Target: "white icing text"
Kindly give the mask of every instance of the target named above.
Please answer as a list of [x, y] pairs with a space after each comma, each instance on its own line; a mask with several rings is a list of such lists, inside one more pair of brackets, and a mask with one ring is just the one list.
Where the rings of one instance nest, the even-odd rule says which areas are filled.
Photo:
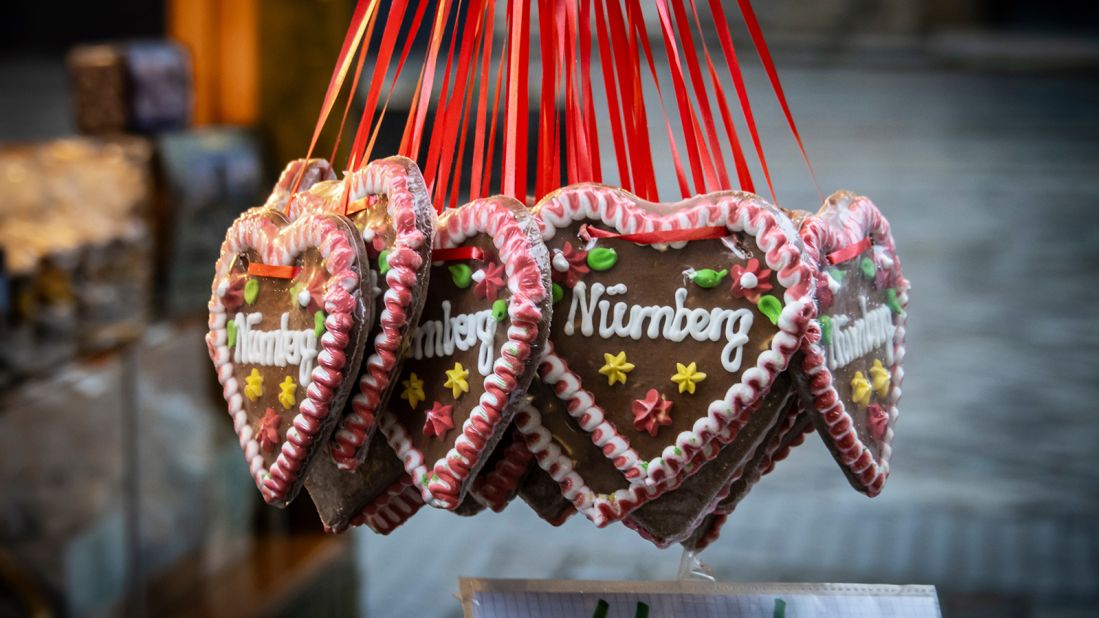
[[[638, 340], [645, 336], [651, 339], [663, 338], [675, 342], [684, 341], [688, 336], [697, 341], [726, 341], [721, 358], [724, 369], [731, 373], [739, 370], [742, 360], [743, 347], [748, 341], [748, 334], [753, 323], [754, 315], [750, 309], [705, 308], [685, 308], [688, 289], [681, 287], [675, 291], [675, 306], [650, 305], [630, 305], [624, 302], [612, 302], [601, 298], [625, 294], [628, 288], [624, 283], [607, 287], [600, 283], [593, 283], [590, 288], [581, 280], [573, 289], [572, 301], [564, 327], [564, 334], [573, 335], [576, 329], [575, 322], [579, 310], [581, 335], [591, 337], [597, 332], [600, 338], [625, 337]], [[595, 328], [597, 313], [599, 327]]]
[[483, 377], [492, 374], [494, 358], [494, 342], [497, 324], [490, 308], [471, 314], [450, 315], [451, 307], [450, 301], [442, 301], [443, 316], [441, 320], [427, 320], [420, 324], [413, 335], [411, 351], [412, 357], [416, 359], [450, 356], [454, 354], [455, 350], [466, 351], [480, 343], [478, 354], [478, 371]]
[[827, 345], [827, 360], [830, 370], [840, 368], [884, 345], [887, 364], [893, 364], [893, 348], [892, 343], [896, 327], [893, 323], [892, 312], [887, 305], [881, 305], [868, 312], [866, 297], [859, 297], [859, 303], [863, 316], [852, 321], [847, 315], [831, 316], [832, 328], [831, 340]]
[[292, 330], [288, 328], [289, 313], [282, 313], [279, 330], [269, 331], [259, 330], [254, 327], [261, 323], [263, 316], [261, 312], [247, 313], [237, 313], [234, 320], [236, 325], [237, 334], [234, 352], [234, 362], [270, 366], [284, 367], [290, 365], [299, 365], [299, 384], [304, 387], [310, 385], [313, 362], [318, 353], [318, 339], [313, 329]]

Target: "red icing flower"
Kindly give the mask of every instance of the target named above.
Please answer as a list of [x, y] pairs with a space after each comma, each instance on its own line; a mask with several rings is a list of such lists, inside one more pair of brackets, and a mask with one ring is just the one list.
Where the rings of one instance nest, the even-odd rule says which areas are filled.
[[744, 298], [754, 303], [758, 301], [761, 295], [772, 289], [770, 278], [772, 271], [762, 267], [758, 259], [752, 257], [745, 265], [733, 264], [730, 269], [732, 284], [730, 291], [733, 296]]
[[454, 427], [452, 416], [452, 405], [443, 405], [437, 400], [427, 412], [425, 423], [423, 427], [424, 436], [442, 439], [446, 432]]
[[819, 307], [822, 311], [828, 308], [834, 303], [834, 295], [829, 284], [829, 276], [824, 272], [818, 272], [816, 276], [816, 291]]
[[884, 439], [888, 428], [888, 414], [882, 406], [878, 404], [872, 404], [867, 407], [867, 420], [871, 436], [876, 440], [880, 441]]
[[559, 283], [564, 283], [565, 287], [572, 288], [589, 270], [587, 263], [588, 252], [574, 248], [570, 242], [566, 242], [560, 252], [555, 252], [551, 264], [553, 279]]
[[503, 266], [491, 263], [487, 263], [482, 270], [478, 272], [475, 288], [476, 295], [489, 300], [495, 300], [502, 288], [506, 287], [506, 283], [503, 277], [504, 273]]
[[634, 426], [639, 431], [644, 431], [655, 437], [660, 427], [671, 425], [670, 410], [673, 404], [667, 400], [655, 389], [649, 389], [644, 399], [635, 400], [632, 404], [632, 410], [634, 417]]
[[267, 407], [258, 430], [258, 442], [261, 448], [265, 452], [272, 452], [277, 446], [279, 441], [278, 430], [281, 422], [281, 418], [273, 408]]

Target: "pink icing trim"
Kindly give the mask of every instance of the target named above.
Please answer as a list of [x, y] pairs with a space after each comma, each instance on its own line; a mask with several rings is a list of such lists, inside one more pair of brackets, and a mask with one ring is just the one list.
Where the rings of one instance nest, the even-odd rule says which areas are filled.
[[[300, 484], [303, 469], [326, 425], [333, 397], [346, 377], [343, 371], [346, 360], [344, 351], [350, 340], [350, 331], [356, 319], [352, 313], [357, 303], [354, 293], [359, 285], [357, 254], [341, 221], [335, 217], [324, 215], [308, 215], [288, 224], [281, 215], [260, 209], [253, 209], [240, 217], [228, 230], [215, 271], [212, 296], [209, 305], [209, 331], [206, 338], [231, 417], [252, 476], [266, 501], [272, 504], [289, 503]], [[325, 269], [330, 273], [324, 296], [326, 333], [320, 338], [320, 350], [305, 397], [299, 405], [299, 412], [292, 420], [279, 454], [269, 469], [264, 467], [263, 457], [253, 429], [249, 425], [227, 342], [226, 324], [229, 316], [216, 291], [224, 279], [232, 275], [231, 265], [238, 254], [252, 249], [268, 264], [291, 265], [303, 250], [314, 247], [320, 251]]]
[[546, 239], [552, 238], [556, 231], [584, 219], [597, 219], [617, 233], [627, 234], [690, 229], [723, 225], [732, 232], [744, 232], [752, 235], [763, 252], [766, 266], [774, 271], [785, 289], [784, 306], [770, 350], [761, 353], [756, 366], [745, 370], [740, 384], [730, 387], [724, 399], [710, 403], [706, 416], [697, 421], [691, 431], [681, 432], [669, 446], [645, 468], [626, 437], [605, 419], [605, 413], [549, 343], [540, 371], [543, 381], [563, 400], [569, 412], [630, 482], [630, 487], [605, 497], [591, 490], [552, 441], [536, 414], [527, 413], [517, 423], [541, 467], [562, 484], [563, 495], [599, 527], [624, 518], [637, 506], [657, 496], [689, 474], [685, 467], [711, 440], [729, 428], [743, 426], [757, 399], [767, 391], [777, 374], [786, 369], [815, 310], [812, 300], [814, 277], [812, 268], [803, 260], [801, 247], [793, 228], [779, 212], [756, 195], [740, 192], [715, 193], [674, 204], [648, 204], [624, 191], [594, 184], [580, 184], [561, 189], [545, 197], [535, 208]]
[[292, 160], [283, 171], [263, 207], [280, 211], [284, 209], [291, 196], [290, 191], [300, 175], [301, 179], [298, 189], [299, 192], [307, 190], [321, 181], [332, 180], [337, 178], [329, 162], [323, 159], [316, 158], [314, 159], [300, 159]]
[[[548, 301], [547, 278], [535, 256], [537, 236], [527, 223], [516, 219], [517, 200], [499, 197], [477, 200], [439, 216], [434, 249], [455, 248], [471, 237], [483, 233], [491, 237], [507, 274], [508, 288], [511, 294], [508, 310], [510, 323], [506, 340], [501, 347], [491, 375], [484, 379], [484, 391], [452, 448], [443, 459], [431, 463], [433, 475], [422, 491], [424, 500], [447, 509], [458, 508], [463, 487], [481, 462], [488, 444], [498, 433], [497, 428], [504, 419], [503, 414], [519, 390], [519, 380], [526, 372], [533, 348], [539, 343], [544, 304]], [[394, 419], [392, 414], [384, 414], [379, 422], [381, 429], [413, 478], [422, 479], [428, 472], [422, 453], [412, 445], [406, 432]]]
[[513, 430], [516, 434], [514, 439], [507, 447], [502, 458], [491, 471], [484, 472], [478, 477], [470, 491], [475, 499], [495, 512], [501, 512], [513, 496], [526, 471], [532, 456], [518, 430]]
[[[820, 345], [820, 324], [814, 317], [803, 347], [803, 379], [813, 400], [816, 414], [815, 419], [823, 437], [834, 445], [837, 461], [849, 471], [856, 488], [870, 496], [879, 494], [890, 472], [891, 447], [898, 410], [897, 405], [901, 392], [907, 315], [906, 311], [897, 317], [893, 344], [894, 350], [889, 399], [888, 424], [881, 446], [881, 458], [876, 461], [871, 451], [859, 438], [855, 424], [833, 384], [832, 373], [827, 367], [824, 347]], [[859, 241], [869, 235], [876, 246], [882, 246], [893, 261], [894, 285], [902, 308], [907, 309], [909, 284], [904, 278], [888, 222], [868, 198], [838, 191], [827, 199], [825, 209], [804, 219], [800, 230], [807, 257], [812, 263], [825, 267], [826, 256], [831, 252]]]
[[[419, 170], [415, 163], [405, 157], [391, 157], [373, 162], [349, 175], [339, 186], [350, 185], [349, 202], [373, 195], [384, 195], [395, 235], [388, 257], [389, 269], [385, 276], [387, 289], [383, 298], [384, 309], [378, 317], [379, 331], [372, 342], [373, 351], [364, 361], [358, 392], [353, 396], [349, 412], [340, 420], [331, 445], [332, 458], [339, 469], [349, 471], [357, 467], [365, 454], [365, 449], [372, 434], [380, 406], [385, 402], [399, 361], [398, 352], [408, 330], [418, 315], [412, 315], [416, 300], [423, 291], [419, 274], [425, 265], [421, 252], [435, 225], [435, 213]], [[298, 196], [291, 205], [291, 215], [312, 210], [337, 211], [342, 203], [342, 191], [326, 196], [323, 191], [316, 194], [306, 193]]]
[[365, 525], [378, 534], [386, 535], [404, 523], [419, 511], [425, 505], [419, 493], [408, 475], [403, 475], [401, 479], [393, 483], [382, 495], [352, 518], [346, 526], [326, 528], [326, 532], [339, 533], [351, 527]]

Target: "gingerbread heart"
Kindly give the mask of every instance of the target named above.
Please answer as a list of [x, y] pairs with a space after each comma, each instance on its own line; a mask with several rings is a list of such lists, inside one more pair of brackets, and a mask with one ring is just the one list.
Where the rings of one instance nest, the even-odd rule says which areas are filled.
[[267, 503], [283, 506], [295, 497], [312, 456], [327, 438], [353, 383], [347, 377], [356, 375], [361, 359], [365, 335], [373, 316], [372, 299], [363, 284], [365, 254], [357, 233], [347, 220], [331, 215], [306, 215], [291, 223], [279, 212], [269, 209], [254, 209], [241, 216], [229, 229], [215, 270], [206, 342], [251, 474]]
[[517, 403], [525, 394], [546, 338], [551, 308], [548, 258], [533, 217], [516, 199], [498, 197], [479, 200], [445, 212], [438, 219], [427, 303], [407, 353], [398, 390], [379, 421], [381, 431], [404, 462], [406, 471], [421, 485], [424, 498], [430, 505], [458, 509], [471, 483], [511, 421]]
[[538, 462], [556, 480], [576, 507], [599, 526], [619, 519], [698, 469], [688, 463], [716, 436], [731, 428], [734, 434], [750, 420], [753, 410], [798, 348], [812, 312], [812, 272], [802, 258], [800, 241], [785, 216], [756, 196], [744, 193], [721, 193], [703, 196], [677, 204], [649, 204], [622, 190], [596, 185], [575, 185], [550, 194], [536, 208], [553, 266], [556, 307], [547, 354], [539, 370], [542, 386], [534, 390], [537, 413], [523, 414], [516, 420]]
[[290, 206], [290, 215], [295, 217], [305, 212], [333, 212], [345, 214], [361, 233], [370, 257], [370, 281], [375, 290], [377, 320], [369, 336], [368, 355], [363, 365], [356, 392], [341, 417], [331, 447], [332, 458], [341, 470], [353, 471], [362, 460], [376, 427], [375, 419], [392, 392], [403, 358], [400, 352], [407, 344], [423, 308], [429, 273], [429, 260], [436, 219], [421, 173], [415, 163], [404, 157], [396, 156], [375, 161], [349, 175], [342, 181], [323, 182], [295, 197]]
[[[789, 372], [785, 372], [776, 377], [774, 385], [752, 413], [747, 423], [737, 431], [728, 430], [701, 450], [696, 457], [700, 469], [674, 486], [670, 486], [664, 494], [643, 504], [622, 522], [661, 548], [684, 540], [698, 527], [703, 518], [714, 511], [728, 494], [730, 486], [747, 475], [776, 434], [781, 433], [786, 420], [796, 416], [797, 408], [796, 398]], [[724, 443], [728, 435], [734, 436], [728, 443]]]
[[897, 418], [905, 352], [906, 314], [909, 284], [903, 275], [888, 222], [868, 198], [839, 191], [828, 198], [818, 213], [804, 218], [800, 230], [807, 255], [818, 271], [817, 297], [820, 317], [813, 322], [805, 344], [801, 375], [807, 402], [819, 433], [854, 487], [872, 497], [880, 492], [888, 477], [894, 426]]

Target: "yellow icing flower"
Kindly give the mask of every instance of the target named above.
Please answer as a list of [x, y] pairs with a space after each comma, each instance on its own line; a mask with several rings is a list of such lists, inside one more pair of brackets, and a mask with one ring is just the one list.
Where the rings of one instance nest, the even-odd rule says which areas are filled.
[[627, 374], [635, 368], [634, 364], [627, 362], [626, 355], [624, 351], [614, 355], [604, 352], [605, 363], [598, 372], [608, 377], [608, 385], [613, 385], [617, 382], [626, 384]]
[[869, 404], [871, 392], [871, 386], [861, 371], [857, 371], [851, 381], [852, 395], [852, 401], [861, 407], [865, 407]]
[[424, 383], [415, 373], [411, 373], [408, 380], [403, 381], [404, 390], [400, 397], [407, 400], [413, 409], [421, 402], [425, 400], [425, 395], [423, 387]]
[[251, 401], [255, 401], [261, 397], [263, 393], [263, 377], [259, 372], [257, 368], [253, 368], [251, 372], [245, 379], [244, 395]]
[[293, 407], [296, 402], [296, 391], [297, 385], [289, 375], [284, 378], [283, 382], [279, 384], [280, 392], [278, 399], [279, 403], [287, 410]]
[[890, 373], [883, 366], [881, 360], [875, 358], [873, 367], [869, 371], [871, 379], [872, 389], [877, 393], [879, 397], [883, 399], [887, 396], [891, 382]]
[[674, 383], [678, 384], [679, 393], [688, 392], [690, 395], [695, 393], [697, 383], [703, 381], [708, 375], [697, 370], [696, 362], [692, 362], [686, 366], [681, 363], [676, 363], [677, 371], [671, 378]]
[[459, 398], [462, 393], [469, 392], [469, 387], [467, 379], [469, 375], [469, 371], [464, 368], [462, 364], [456, 362], [453, 369], [444, 371], [447, 377], [444, 387], [452, 389], [452, 394], [455, 399]]

